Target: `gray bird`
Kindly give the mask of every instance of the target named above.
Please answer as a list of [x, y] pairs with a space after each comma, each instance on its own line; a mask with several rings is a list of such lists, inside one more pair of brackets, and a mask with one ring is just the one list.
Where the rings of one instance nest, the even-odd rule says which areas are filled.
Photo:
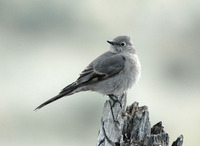
[[141, 66], [135, 49], [132, 45], [133, 45], [129, 36], [118, 36], [111, 41], [107, 41], [111, 46], [110, 50], [106, 52], [97, 58], [88, 65], [81, 73], [78, 79], [74, 82], [62, 89], [59, 94], [43, 103], [34, 110], [36, 110], [41, 108], [52, 102], [53, 102], [65, 96], [68, 96], [81, 91], [95, 91], [100, 93], [104, 95], [108, 95], [110, 97], [114, 96], [116, 97], [122, 95], [127, 92], [128, 89], [131, 88], [134, 83], [139, 79], [140, 75]]

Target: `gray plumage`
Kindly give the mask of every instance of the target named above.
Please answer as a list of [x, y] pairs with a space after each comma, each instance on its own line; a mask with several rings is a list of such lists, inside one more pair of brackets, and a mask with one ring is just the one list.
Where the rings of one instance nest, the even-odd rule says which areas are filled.
[[52, 102], [65, 96], [71, 95], [78, 92], [83, 91], [87, 91], [89, 90], [98, 92], [104, 95], [114, 95], [116, 96], [121, 95], [126, 92], [137, 81], [140, 76], [140, 69], [141, 69], [139, 60], [135, 50], [132, 44], [131, 40], [129, 36], [119, 36], [110, 41], [106, 41], [111, 44], [111, 46], [110, 51], [106, 52], [97, 58], [88, 65], [85, 70], [82, 71], [78, 79], [74, 82], [63, 89], [62, 90], [58, 95], [48, 100], [35, 109], [39, 109], [48, 104]]

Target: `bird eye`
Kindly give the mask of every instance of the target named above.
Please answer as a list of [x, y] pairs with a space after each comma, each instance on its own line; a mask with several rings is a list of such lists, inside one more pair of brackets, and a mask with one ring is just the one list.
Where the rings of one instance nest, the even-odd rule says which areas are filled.
[[126, 46], [126, 44], [127, 43], [123, 42], [119, 45], [124, 46]]

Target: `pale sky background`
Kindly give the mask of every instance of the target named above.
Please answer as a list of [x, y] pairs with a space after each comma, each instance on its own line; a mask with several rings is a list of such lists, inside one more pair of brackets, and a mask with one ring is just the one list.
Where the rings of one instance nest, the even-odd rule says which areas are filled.
[[191, 1], [187, 0], [162, 0], [158, 1], [154, 0], [87, 0], [83, 1], [69, 0], [28, 0], [0, 0], [0, 85], [1, 89], [0, 96], [0, 145], [6, 146], [90, 146], [96, 144], [101, 117], [104, 103], [108, 98], [97, 93], [91, 92], [79, 93], [70, 97], [66, 97], [36, 112], [32, 111], [41, 103], [57, 94], [61, 89], [75, 80], [79, 74], [90, 62], [101, 54], [109, 49], [109, 45], [105, 42], [119, 35], [127, 35], [131, 36], [133, 41], [142, 65], [142, 75], [140, 80], [137, 85], [128, 92], [128, 105], [136, 101], [149, 107], [151, 124], [153, 125], [162, 120], [166, 132], [170, 135], [170, 145], [180, 134], [184, 134], [184, 146], [194, 146], [199, 144], [200, 128], [200, 80], [199, 76], [200, 72], [200, 1], [196, 0]]

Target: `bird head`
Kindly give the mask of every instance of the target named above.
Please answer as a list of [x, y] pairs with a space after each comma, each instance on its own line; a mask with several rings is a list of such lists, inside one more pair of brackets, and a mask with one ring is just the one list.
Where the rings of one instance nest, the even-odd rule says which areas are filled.
[[111, 40], [106, 41], [110, 44], [111, 44], [111, 51], [114, 52], [118, 53], [119, 52], [124, 52], [135, 53], [135, 48], [134, 50], [133, 44], [130, 37], [128, 36], [119, 36], [117, 37], [110, 41]]

